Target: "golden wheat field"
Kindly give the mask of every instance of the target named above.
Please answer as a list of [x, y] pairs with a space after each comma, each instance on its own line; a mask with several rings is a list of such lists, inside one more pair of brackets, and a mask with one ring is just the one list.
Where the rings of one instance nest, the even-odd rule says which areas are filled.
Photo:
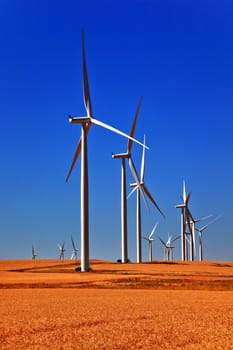
[[91, 261], [91, 272], [87, 273], [76, 272], [79, 261], [39, 260], [35, 261], [0, 261], [0, 349], [86, 349], [172, 349], [192, 349], [227, 350], [233, 349], [232, 329], [233, 321], [233, 263], [205, 262], [175, 262], [171, 263], [159, 262], [136, 264], [120, 264], [95, 260]]

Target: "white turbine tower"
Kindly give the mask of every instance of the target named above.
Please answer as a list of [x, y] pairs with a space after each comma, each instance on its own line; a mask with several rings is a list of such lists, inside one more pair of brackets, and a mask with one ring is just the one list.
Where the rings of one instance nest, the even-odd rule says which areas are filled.
[[[185, 181], [183, 181], [183, 195], [182, 200], [183, 198], [183, 203], [175, 206], [176, 208], [180, 208], [181, 210], [181, 258], [183, 261], [188, 259], [187, 258], [188, 252], [186, 244], [187, 240], [186, 239], [186, 234], [190, 234], [191, 236], [191, 244], [194, 248], [194, 239], [192, 229], [190, 222], [190, 221], [194, 221], [193, 217], [188, 207], [189, 199], [190, 201], [191, 192], [190, 192], [187, 197], [186, 194]], [[186, 225], [188, 225], [189, 231], [190, 232], [186, 232]], [[193, 248], [192, 247], [192, 249], [193, 252]]]
[[202, 237], [203, 231], [210, 225], [208, 224], [204, 225], [204, 226], [200, 228], [196, 228], [197, 233], [198, 231], [199, 237], [199, 261], [203, 261], [203, 248]]
[[154, 240], [153, 236], [158, 225], [158, 223], [156, 223], [153, 228], [149, 236], [147, 237], [143, 236], [142, 238], [148, 241], [149, 253], [149, 260], [151, 263], [152, 259], [152, 243]]
[[72, 237], [71, 238], [72, 246], [72, 250], [71, 261], [73, 259], [77, 260], [77, 256], [78, 250]]
[[[130, 138], [127, 145], [127, 152], [119, 154], [112, 154], [112, 158], [117, 159], [121, 159], [121, 239], [122, 243], [121, 250], [121, 262], [124, 263], [128, 262], [128, 253], [127, 232], [127, 206], [126, 183], [126, 159], [128, 159], [130, 169], [133, 174], [135, 171], [135, 167], [131, 155], [132, 148], [133, 142]], [[130, 133], [130, 137], [134, 137], [135, 130], [139, 112], [142, 100], [142, 97], [141, 97], [138, 104], [136, 112], [131, 129]], [[134, 180], [137, 181], [137, 178]]]
[[81, 124], [82, 128], [81, 137], [77, 146], [70, 169], [67, 176], [66, 181], [68, 181], [70, 175], [73, 169], [78, 158], [80, 153], [82, 154], [81, 165], [81, 233], [81, 272], [89, 271], [89, 212], [88, 189], [88, 163], [87, 140], [87, 135], [89, 131], [92, 124], [98, 125], [111, 131], [118, 134], [128, 138], [142, 145], [140, 142], [132, 138], [126, 134], [117, 129], [110, 126], [94, 118], [92, 112], [92, 108], [89, 88], [87, 68], [86, 61], [84, 41], [84, 33], [82, 33], [82, 50], [83, 72], [83, 82], [84, 102], [86, 110], [87, 115], [83, 117], [73, 117], [69, 116], [69, 122], [73, 124]]
[[35, 255], [35, 250], [33, 244], [32, 246], [32, 260], [35, 260], [37, 255], [36, 253]]
[[58, 244], [58, 247], [60, 251], [59, 259], [62, 260], [60, 259], [64, 260], [64, 256], [65, 248], [64, 249], [65, 243], [60, 244], [62, 245]]
[[180, 238], [181, 236], [180, 234], [178, 235], [173, 239], [172, 240], [172, 236], [169, 235], [169, 232], [168, 235], [168, 239], [166, 243], [159, 237], [158, 237], [161, 243], [163, 244], [164, 248], [164, 257], [168, 259], [166, 260], [173, 260], [173, 251], [174, 247], [173, 244], [176, 240]]
[[[136, 189], [136, 198], [137, 202], [136, 207], [136, 228], [137, 250], [137, 263], [140, 263], [142, 261], [141, 254], [141, 236], [142, 238], [141, 231], [141, 194], [143, 198], [143, 199], [148, 210], [149, 210], [148, 204], [146, 199], [146, 195], [149, 198], [153, 205], [154, 205], [164, 218], [165, 218], [165, 216], [154, 199], [146, 186], [144, 181], [145, 159], [145, 146], [144, 147], [143, 148], [141, 164], [141, 166], [140, 181], [135, 168], [133, 174], [135, 179], [137, 179], [136, 183], [130, 184], [131, 187], [135, 187], [133, 189], [128, 196], [129, 197]], [[145, 135], [144, 138], [144, 144], [145, 145], [145, 140]]]
[[218, 216], [210, 222], [202, 227], [200, 228], [196, 228], [194, 229], [198, 232], [199, 236], [199, 261], [203, 261], [203, 240], [202, 242], [203, 238], [203, 231], [207, 229], [208, 226], [212, 224], [222, 216], [220, 215]]

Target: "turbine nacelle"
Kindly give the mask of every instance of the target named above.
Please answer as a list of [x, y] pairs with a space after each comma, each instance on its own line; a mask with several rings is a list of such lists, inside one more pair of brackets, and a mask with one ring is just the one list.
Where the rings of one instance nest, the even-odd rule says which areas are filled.
[[145, 236], [141, 237], [149, 242], [154, 241], [154, 238], [144, 237]]
[[115, 154], [112, 153], [112, 158], [117, 159], [117, 158], [120, 159], [127, 159], [131, 157], [131, 154], [127, 153]]
[[74, 124], [80, 124], [87, 123], [91, 123], [93, 118], [87, 116], [81, 117], [73, 117], [69, 115], [68, 117], [69, 119], [69, 123]]
[[149, 241], [154, 241], [154, 238], [146, 237], [142, 237]]
[[186, 208], [186, 204], [178, 204], [180, 205], [176, 205], [175, 208]]
[[[138, 185], [138, 183], [132, 183], [131, 182], [130, 187], [137, 187]], [[144, 182], [142, 181], [138, 182], [141, 184], [139, 185], [144, 185]]]

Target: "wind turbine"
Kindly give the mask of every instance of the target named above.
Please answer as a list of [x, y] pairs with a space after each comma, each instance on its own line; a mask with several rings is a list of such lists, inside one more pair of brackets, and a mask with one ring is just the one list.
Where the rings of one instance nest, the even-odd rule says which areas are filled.
[[142, 238], [148, 241], [149, 251], [149, 260], [151, 263], [152, 259], [152, 243], [154, 240], [153, 236], [158, 225], [158, 223], [156, 223], [153, 228], [149, 236], [147, 237], [143, 236]]
[[218, 216], [210, 222], [202, 227], [200, 228], [196, 228], [194, 229], [198, 232], [199, 236], [199, 261], [203, 261], [203, 243], [202, 241], [203, 237], [202, 235], [204, 230], [206, 230], [208, 226], [212, 224], [222, 216], [220, 215]]
[[181, 236], [180, 234], [178, 235], [173, 239], [172, 240], [172, 236], [169, 235], [169, 232], [168, 234], [168, 239], [166, 243], [159, 237], [158, 237], [160, 241], [164, 246], [165, 248], [164, 252], [164, 256], [167, 257], [167, 260], [173, 260], [173, 251], [174, 247], [173, 244], [176, 240], [180, 238]]
[[[140, 263], [142, 259], [141, 256], [141, 194], [143, 198], [143, 199], [148, 210], [149, 210], [148, 204], [146, 199], [146, 195], [149, 198], [153, 205], [154, 205], [164, 218], [165, 218], [165, 216], [154, 199], [146, 186], [144, 181], [145, 159], [145, 147], [143, 147], [142, 157], [141, 164], [140, 181], [136, 170], [137, 169], [134, 169], [134, 173], [132, 172], [134, 176], [137, 180], [136, 183], [130, 184], [131, 187], [135, 187], [133, 189], [128, 196], [128, 198], [130, 197], [132, 193], [136, 190], [136, 223], [136, 228], [137, 248], [137, 263]], [[145, 135], [144, 137], [144, 146], [145, 144]]]
[[59, 257], [60, 261], [62, 258], [64, 261], [64, 257], [65, 247], [64, 249], [65, 243], [62, 243], [62, 245], [58, 244], [58, 247], [60, 251], [60, 255]]
[[[196, 250], [195, 233], [195, 225], [196, 223], [207, 219], [211, 217], [212, 215], [211, 213], [210, 215], [203, 217], [202, 217], [198, 219], [194, 219], [192, 220], [188, 217], [186, 218], [190, 220], [185, 222], [187, 223], [185, 224], [190, 225], [191, 229], [191, 238], [192, 239], [188, 240], [190, 248], [190, 260], [193, 261], [194, 259], [194, 255], [196, 255]], [[187, 231], [186, 234], [188, 234]]]
[[33, 244], [32, 246], [32, 260], [35, 260], [37, 255], [36, 253], [35, 255], [35, 250]]
[[191, 193], [190, 191], [187, 197], [186, 194], [185, 181], [183, 181], [183, 195], [182, 200], [183, 198], [183, 203], [175, 206], [176, 208], [180, 208], [181, 210], [181, 257], [182, 261], [187, 260], [187, 256], [186, 237], [185, 239], [186, 234], [186, 222], [187, 222], [189, 230], [189, 233], [187, 233], [191, 235], [192, 246], [192, 248], [194, 244], [192, 230], [190, 222], [191, 220], [194, 221], [193, 217], [188, 207], [189, 200], [190, 200]]
[[72, 250], [71, 261], [73, 259], [77, 259], [77, 255], [78, 249], [77, 249], [74, 241], [72, 237], [71, 238], [72, 246]]
[[[121, 240], [122, 242], [121, 257], [122, 255], [121, 262], [125, 264], [128, 260], [128, 254], [127, 231], [127, 206], [126, 183], [126, 159], [128, 159], [130, 169], [132, 173], [135, 173], [135, 167], [131, 155], [132, 147], [133, 143], [132, 139], [129, 139], [127, 145], [127, 152], [119, 154], [112, 154], [112, 158], [117, 159], [121, 159]], [[139, 112], [142, 100], [142, 97], [141, 97], [138, 104], [136, 112], [131, 129], [130, 133], [130, 137], [134, 137], [135, 130]], [[137, 178], [134, 180], [137, 181]]]
[[84, 33], [82, 33], [82, 52], [83, 74], [83, 83], [84, 103], [87, 115], [83, 117], [73, 117], [69, 116], [69, 122], [72, 124], [81, 124], [82, 127], [81, 136], [76, 149], [71, 166], [66, 179], [67, 182], [78, 158], [80, 153], [82, 154], [81, 165], [81, 232], [81, 271], [85, 272], [89, 271], [89, 212], [88, 189], [88, 158], [87, 139], [87, 135], [89, 131], [92, 124], [98, 125], [111, 131], [118, 134], [128, 138], [142, 145], [140, 142], [132, 138], [126, 134], [117, 129], [94, 118], [92, 112], [92, 108], [89, 88], [87, 68], [86, 61], [84, 39]]

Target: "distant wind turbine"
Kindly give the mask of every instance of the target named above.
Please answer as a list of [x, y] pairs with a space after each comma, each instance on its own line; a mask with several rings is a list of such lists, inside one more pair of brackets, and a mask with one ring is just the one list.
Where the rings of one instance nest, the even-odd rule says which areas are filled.
[[35, 250], [33, 244], [32, 246], [32, 260], [35, 260], [37, 255], [36, 253], [35, 255]]
[[[128, 260], [128, 252], [127, 231], [127, 205], [126, 182], [126, 159], [128, 159], [130, 169], [133, 174], [135, 171], [135, 167], [133, 161], [131, 157], [131, 152], [133, 143], [133, 139], [129, 139], [127, 146], [127, 152], [119, 154], [112, 154], [112, 158], [117, 159], [121, 159], [121, 239], [122, 243], [121, 260], [122, 263], [126, 263]], [[139, 101], [135, 116], [133, 122], [130, 133], [130, 137], [134, 137], [135, 130], [139, 112], [142, 100], [142, 96]], [[137, 181], [137, 178], [134, 180]]]
[[173, 243], [182, 236], [180, 234], [178, 235], [173, 239], [171, 238], [173, 237], [168, 234], [168, 239], [166, 243], [165, 244], [164, 240], [159, 237], [158, 237], [161, 243], [163, 244], [164, 248], [164, 257], [168, 259], [166, 260], [173, 260], [173, 251], [174, 247]]
[[[130, 197], [132, 193], [136, 190], [136, 199], [137, 203], [136, 208], [136, 226], [137, 248], [137, 263], [140, 263], [142, 261], [141, 248], [141, 195], [142, 195], [145, 205], [149, 211], [149, 207], [146, 199], [146, 195], [164, 218], [165, 218], [165, 216], [154, 199], [146, 186], [144, 181], [145, 159], [145, 147], [143, 147], [142, 158], [141, 163], [141, 167], [140, 180], [139, 178], [135, 168], [134, 171], [133, 177], [137, 179], [136, 183], [130, 184], [131, 187], [135, 187], [133, 189], [128, 196], [128, 198]], [[145, 144], [145, 135], [144, 137], [144, 146]]]
[[203, 238], [203, 231], [207, 229], [208, 226], [212, 224], [222, 216], [223, 215], [218, 215], [217, 217], [207, 224], [200, 228], [196, 228], [194, 229], [198, 232], [199, 236], [199, 261], [203, 261], [203, 240], [202, 242]]
[[84, 102], [86, 110], [87, 115], [83, 117], [73, 117], [69, 116], [69, 122], [72, 124], [81, 124], [82, 127], [81, 136], [76, 149], [71, 166], [66, 179], [67, 182], [78, 158], [80, 153], [82, 153], [81, 166], [81, 234], [81, 272], [89, 271], [89, 212], [88, 189], [88, 158], [87, 139], [87, 135], [89, 131], [92, 124], [98, 125], [111, 131], [134, 141], [142, 145], [140, 142], [132, 138], [126, 134], [119, 130], [94, 118], [92, 112], [92, 108], [89, 88], [87, 68], [86, 61], [84, 39], [84, 33], [82, 33], [82, 51], [83, 73], [83, 82]]
[[153, 228], [149, 236], [147, 237], [143, 236], [142, 238], [148, 241], [149, 253], [149, 260], [151, 263], [152, 259], [152, 243], [154, 240], [153, 236], [155, 232], [158, 225], [158, 223], [156, 223]]
[[[190, 225], [192, 234], [191, 233], [190, 237], [192, 239], [188, 240], [190, 248], [190, 260], [192, 261], [194, 260], [194, 256], [196, 256], [196, 248], [195, 231], [195, 225], [196, 223], [207, 219], [211, 217], [212, 215], [211, 213], [210, 215], [202, 217], [198, 219], [189, 219], [189, 217], [186, 218], [190, 220], [185, 223], [188, 225]], [[186, 234], [188, 234], [187, 231]]]
[[58, 244], [58, 247], [60, 251], [59, 259], [62, 260], [60, 259], [64, 260], [64, 254], [65, 250], [64, 246], [65, 248], [65, 243], [60, 244], [62, 245]]
[[77, 256], [78, 250], [76, 247], [75, 243], [72, 237], [71, 238], [72, 246], [72, 250], [71, 261], [73, 259], [77, 260]]
[[194, 241], [192, 229], [190, 222], [190, 221], [194, 221], [193, 217], [189, 209], [188, 204], [190, 199], [191, 193], [192, 192], [190, 192], [187, 197], [186, 194], [185, 181], [183, 181], [183, 195], [182, 200], [183, 198], [183, 203], [175, 206], [176, 208], [180, 208], [181, 210], [181, 257], [182, 261], [187, 260], [187, 255], [188, 253], [186, 245], [186, 226], [188, 223], [189, 233], [187, 233], [191, 235], [191, 242], [193, 248], [194, 246]]

